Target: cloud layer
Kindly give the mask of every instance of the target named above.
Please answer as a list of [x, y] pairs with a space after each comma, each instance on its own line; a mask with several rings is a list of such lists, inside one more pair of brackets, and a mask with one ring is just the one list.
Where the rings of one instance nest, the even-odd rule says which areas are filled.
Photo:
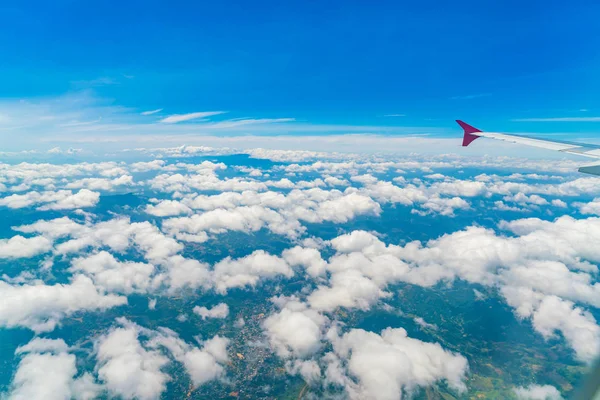
[[[250, 376], [268, 356], [288, 375], [301, 377], [315, 396], [337, 393], [350, 398], [399, 398], [439, 384], [456, 394], [469, 390], [469, 365], [458, 344], [446, 341], [444, 320], [428, 314], [407, 315], [386, 305], [398, 296], [397, 287], [412, 284], [431, 294], [460, 282], [482, 302], [491, 297], [502, 302], [539, 342], [551, 343], [573, 363], [590, 364], [600, 352], [600, 329], [595, 316], [600, 300], [598, 281], [600, 219], [595, 217], [600, 190], [598, 178], [569, 175], [574, 163], [494, 158], [471, 159], [453, 156], [390, 158], [310, 151], [251, 149], [243, 152], [253, 158], [235, 156], [233, 149], [183, 146], [132, 150], [133, 162], [45, 163], [0, 164], [0, 211], [17, 217], [0, 240], [0, 261], [23, 268], [6, 268], [0, 280], [0, 325], [6, 329], [24, 328], [36, 332], [58, 334], [80, 318], [98, 318], [102, 326], [92, 335], [71, 340], [39, 337], [15, 350], [18, 363], [9, 389], [11, 396], [37, 398], [36, 388], [48, 378], [35, 372], [40, 368], [53, 368], [52, 383], [61, 397], [90, 398], [98, 394], [128, 398], [156, 399], [185, 375], [191, 390], [202, 394], [207, 381], [234, 391], [238, 376]], [[353, 326], [354, 316], [382, 309], [401, 317], [402, 322], [388, 327]], [[560, 397], [560, 392], [552, 386], [511, 387], [506, 391], [523, 398]], [[95, 365], [88, 369], [79, 360], [83, 353]], [[180, 368], [186, 374], [174, 375], [171, 368]], [[157, 325], [153, 317], [168, 315]], [[240, 119], [229, 123], [254, 124]], [[132, 202], [116, 206], [122, 198]], [[141, 302], [144, 315], [136, 310]]]

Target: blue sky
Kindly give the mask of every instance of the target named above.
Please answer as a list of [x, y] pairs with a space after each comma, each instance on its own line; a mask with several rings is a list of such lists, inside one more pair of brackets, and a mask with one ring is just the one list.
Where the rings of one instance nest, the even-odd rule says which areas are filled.
[[[563, 136], [594, 137], [600, 122], [585, 120], [600, 117], [598, 36], [600, 29], [596, 19], [600, 6], [591, 2], [456, 2], [274, 2], [154, 2], [94, 2], [57, 1], [2, 4], [0, 79], [1, 115], [7, 116], [18, 102], [49, 103], [57, 99], [83, 97], [99, 112], [72, 118], [69, 123], [92, 123], [97, 120], [139, 123], [139, 112], [161, 109], [154, 117], [158, 120], [173, 114], [227, 110], [226, 119], [246, 118], [274, 120], [294, 118], [294, 123], [317, 125], [391, 127], [395, 129], [351, 129], [350, 133], [423, 133], [451, 135], [458, 131], [453, 122], [458, 117], [490, 131], [559, 133]], [[584, 118], [576, 121], [514, 121], [533, 118]], [[287, 131], [287, 125], [277, 122], [280, 134], [298, 134], [302, 129]], [[44, 135], [43, 126], [38, 128], [25, 131], [29, 135]], [[260, 123], [252, 133], [260, 134]], [[79, 112], [75, 103], [70, 111]]]
[[[565, 140], [600, 140], [600, 23], [600, 4], [550, 1], [281, 1], [276, 2], [24, 1], [4, 0], [0, 6], [0, 221], [0, 377], [0, 397], [48, 398], [48, 388], [63, 398], [76, 398], [83, 389], [126, 398], [181, 398], [209, 380], [194, 396], [214, 399], [240, 389], [245, 397], [300, 397], [399, 398], [443, 380], [429, 394], [467, 387], [464, 397], [476, 397], [490, 380], [498, 397], [514, 397], [515, 385], [538, 383], [564, 396], [600, 351], [600, 290], [597, 266], [600, 262], [600, 178], [576, 173], [590, 159], [481, 138], [465, 149], [456, 118], [486, 130], [546, 135]], [[217, 334], [232, 343], [209, 346]], [[292, 376], [303, 370], [308, 385]], [[208, 306], [217, 320], [205, 320]], [[478, 352], [474, 347], [509, 351]]]

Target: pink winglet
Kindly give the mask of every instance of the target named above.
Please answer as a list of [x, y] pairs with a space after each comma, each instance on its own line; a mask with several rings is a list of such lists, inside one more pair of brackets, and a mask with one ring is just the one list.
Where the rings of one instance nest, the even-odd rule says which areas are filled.
[[480, 136], [473, 134], [482, 131], [478, 129], [471, 126], [460, 120], [456, 120], [457, 123], [463, 128], [464, 132], [462, 146], [465, 147], [467, 146]]

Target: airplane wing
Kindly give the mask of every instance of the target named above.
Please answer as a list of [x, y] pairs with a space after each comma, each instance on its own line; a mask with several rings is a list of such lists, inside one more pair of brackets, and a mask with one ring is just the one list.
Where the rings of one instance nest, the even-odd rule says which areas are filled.
[[[475, 140], [480, 137], [489, 138], [524, 145], [552, 150], [593, 158], [600, 159], [600, 146], [598, 145], [571, 142], [543, 139], [525, 136], [507, 134], [491, 132], [484, 132], [459, 120], [455, 121], [463, 128], [464, 132], [462, 146], [466, 147]], [[600, 175], [600, 163], [581, 167], [577, 171], [584, 173], [596, 175]]]

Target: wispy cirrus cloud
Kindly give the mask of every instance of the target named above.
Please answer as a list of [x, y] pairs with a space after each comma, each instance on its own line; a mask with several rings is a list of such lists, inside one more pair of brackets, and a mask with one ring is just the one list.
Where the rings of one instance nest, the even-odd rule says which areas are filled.
[[184, 114], [174, 114], [160, 120], [161, 123], [175, 123], [187, 121], [196, 119], [200, 119], [208, 117], [223, 114], [227, 111], [208, 111], [206, 112], [196, 112]]
[[242, 126], [247, 125], [266, 124], [281, 123], [290, 122], [294, 122], [296, 118], [247, 118], [245, 119], [233, 119], [212, 123], [206, 126], [212, 128], [230, 128]]
[[511, 121], [516, 122], [600, 122], [600, 116], [596, 117], [560, 117], [538, 118], [521, 118], [511, 119]]
[[467, 100], [485, 97], [489, 97], [492, 96], [492, 93], [479, 93], [477, 94], [472, 94], [468, 95], [456, 96], [450, 97], [451, 100]]
[[160, 112], [164, 109], [162, 108], [157, 109], [148, 111], [141, 112], [141, 115], [147, 116], [148, 115], [152, 115]]
[[[46, 150], [59, 146], [64, 149], [83, 147], [83, 152], [111, 151], [125, 147], [139, 147], [141, 141], [152, 148], [166, 144], [240, 148], [266, 148], [344, 151], [349, 152], [440, 152], [456, 146], [456, 151], [478, 154], [482, 151], [488, 151], [492, 154], [502, 151], [498, 143], [481, 143], [469, 150], [461, 148], [456, 128], [428, 126], [405, 126], [334, 124], [325, 124], [285, 117], [274, 118], [257, 116], [223, 118], [224, 111], [207, 111], [188, 114], [156, 113], [153, 117], [143, 116], [140, 112], [153, 111], [115, 105], [113, 100], [99, 97], [91, 91], [69, 93], [61, 96], [22, 100], [0, 99], [0, 139], [4, 139], [3, 154], [14, 153], [14, 157], [26, 157], [18, 151], [25, 149], [34, 149], [44, 154]], [[415, 137], [432, 134], [430, 140]], [[527, 148], [527, 155], [531, 156], [531, 149]]]
[[71, 81], [71, 83], [74, 87], [81, 88], [87, 88], [104, 86], [113, 85], [117, 85], [121, 83], [113, 77], [105, 76], [104, 77], [100, 77], [88, 80], [81, 80]]
[[[154, 110], [143, 110], [115, 105], [112, 100], [99, 97], [91, 91], [81, 91], [53, 97], [26, 99], [28, 100], [0, 99], [0, 139], [4, 138], [4, 152], [15, 152], [26, 149], [46, 150], [50, 147], [60, 146], [65, 149], [71, 147], [76, 143], [111, 143], [134, 147], [138, 141], [177, 142], [185, 144], [217, 140], [216, 136], [244, 136], [305, 135], [313, 136], [358, 134], [407, 135], [446, 133], [445, 128], [334, 124], [321, 124], [298, 120], [288, 117], [273, 118], [252, 116], [214, 119], [209, 116], [222, 114], [226, 111], [207, 111], [188, 114], [161, 113], [149, 114], [159, 118], [150, 118], [140, 113]], [[267, 139], [261, 143], [262, 148], [270, 143]]]
[[103, 119], [101, 117], [97, 118], [97, 119], [89, 121], [77, 121], [77, 120], [61, 124], [57, 126], [64, 127], [74, 127], [78, 126], [91, 125], [99, 122]]
[[407, 115], [405, 114], [387, 114], [383, 115], [383, 117], [404, 117]]

